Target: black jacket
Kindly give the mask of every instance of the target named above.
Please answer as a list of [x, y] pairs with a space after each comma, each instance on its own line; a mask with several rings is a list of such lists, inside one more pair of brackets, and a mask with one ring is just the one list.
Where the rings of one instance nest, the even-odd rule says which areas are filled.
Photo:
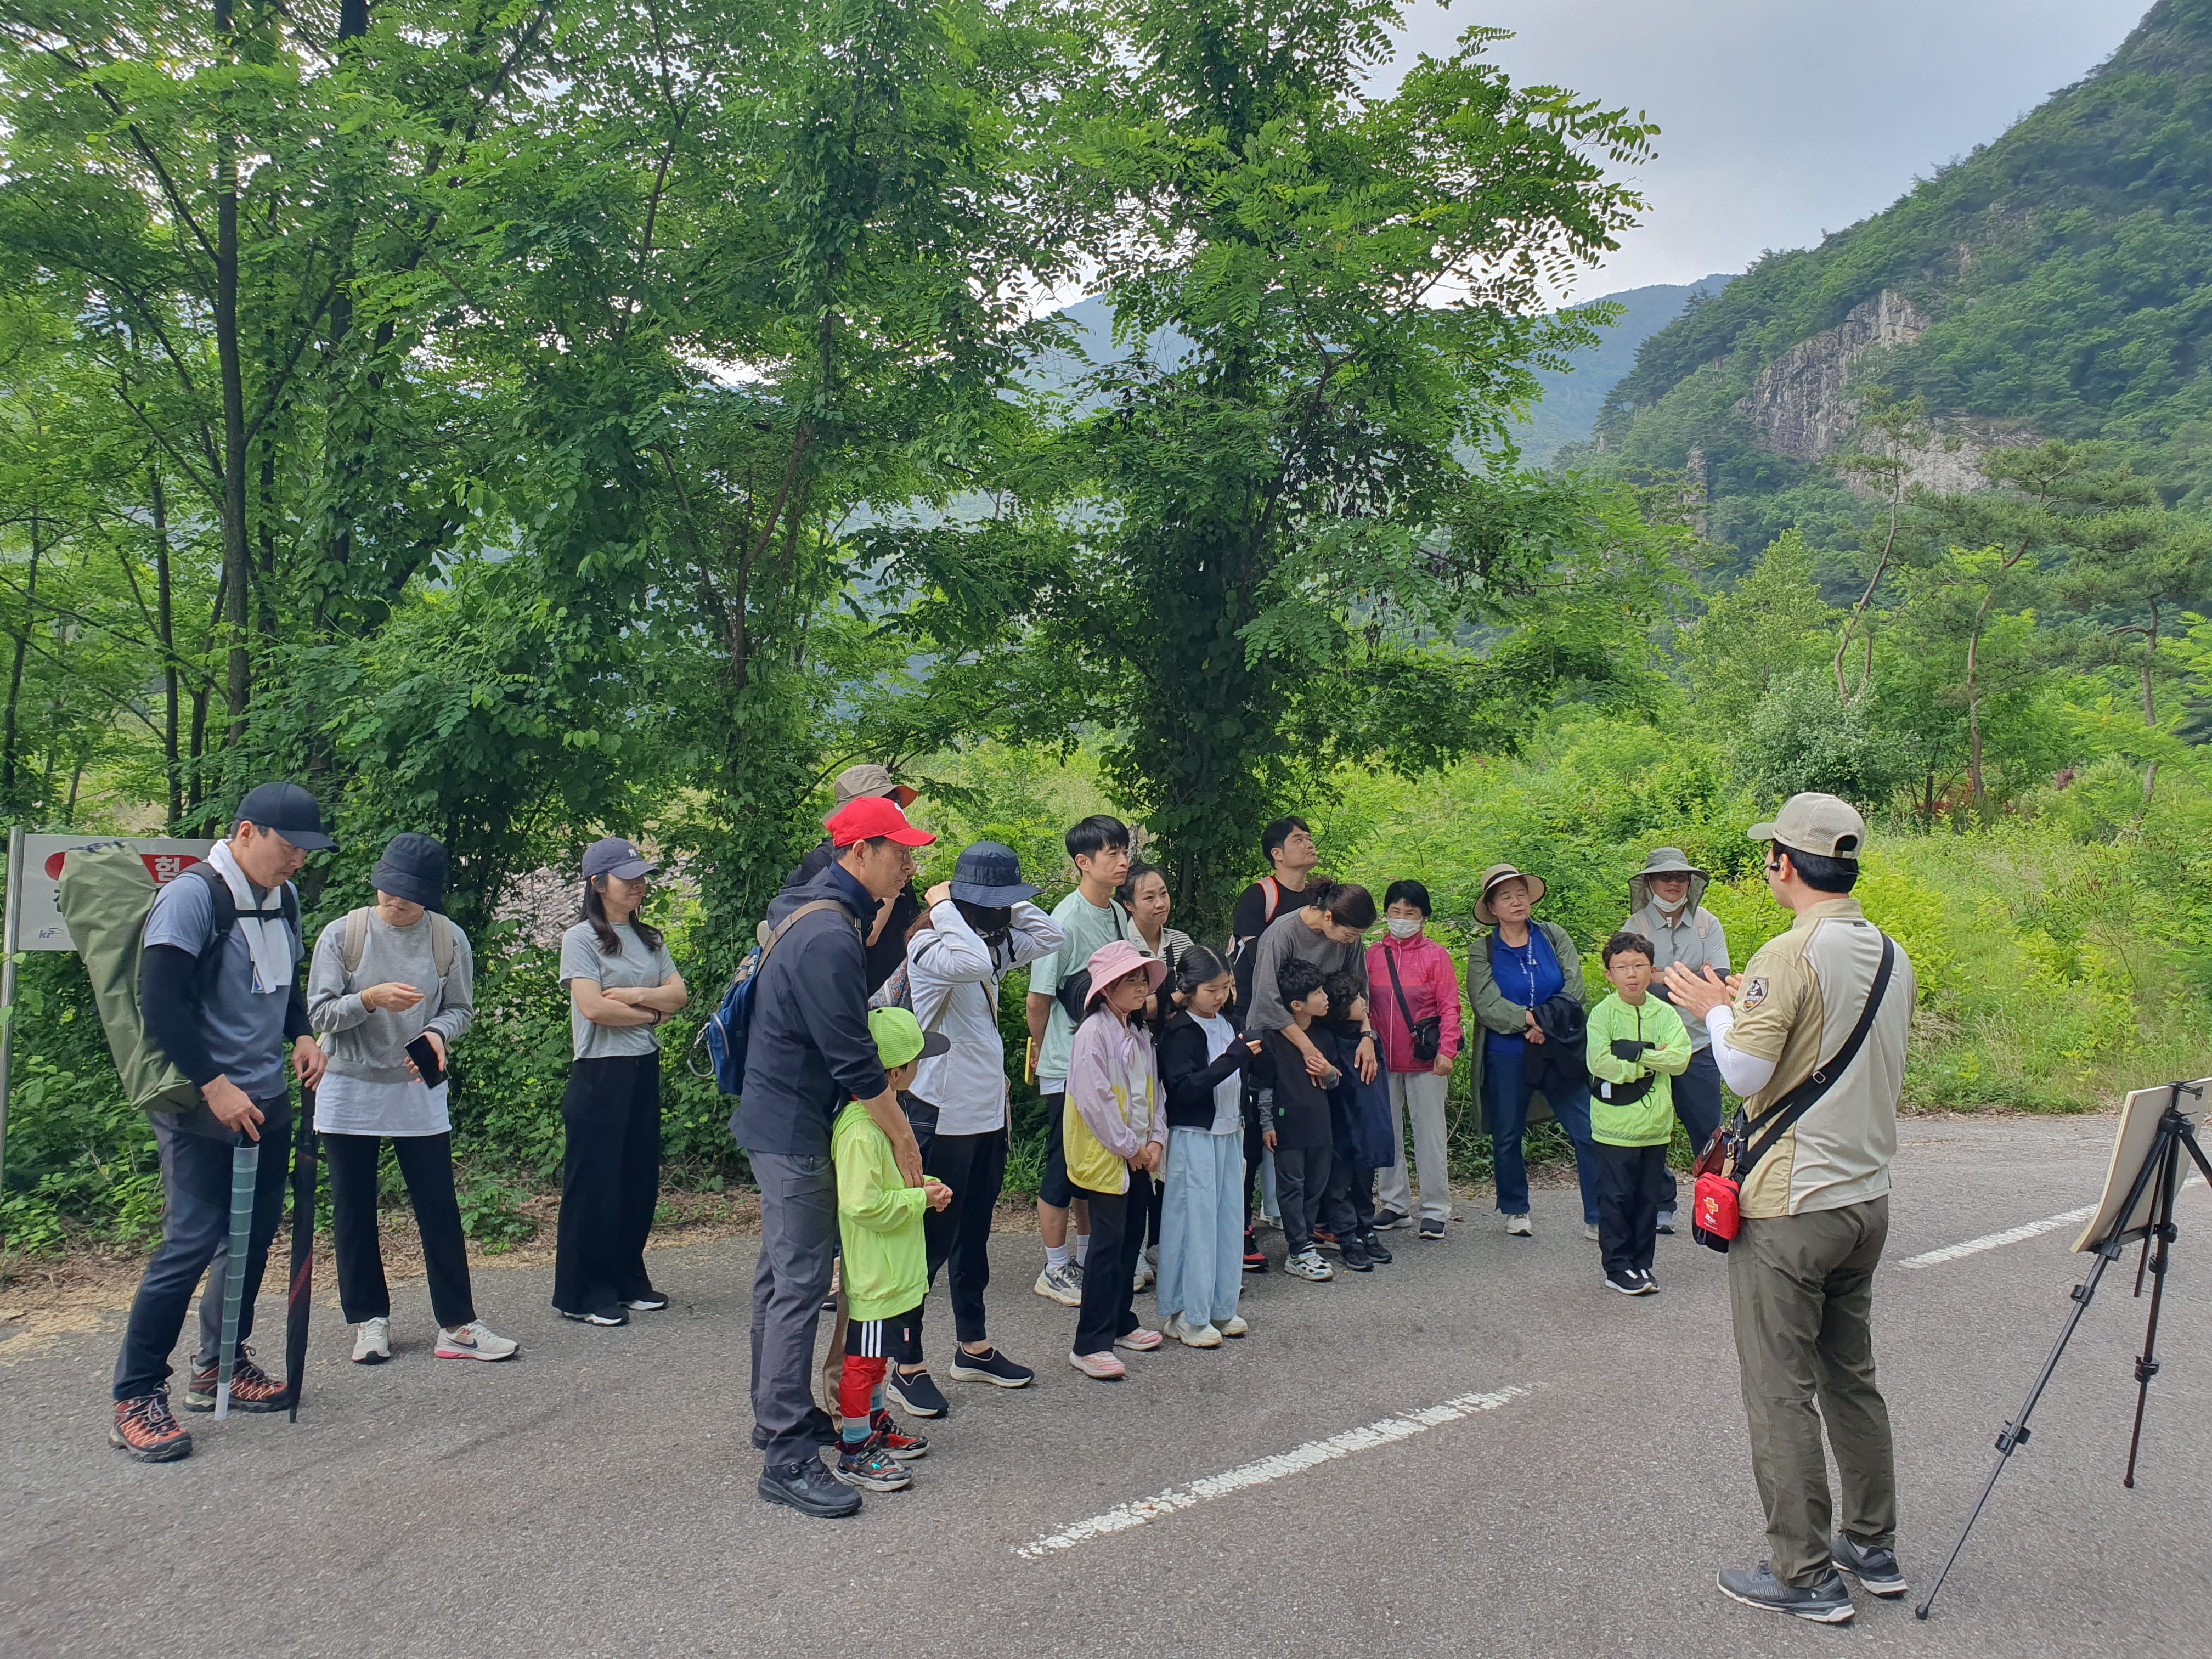
[[1541, 1044], [1528, 1044], [1522, 1058], [1523, 1086], [1543, 1091], [1547, 1084], [1564, 1088], [1587, 1088], [1589, 1076], [1586, 1058], [1587, 1012], [1580, 1003], [1563, 993], [1550, 999], [1532, 1012], [1546, 1039]]
[[1165, 1021], [1157, 1037], [1157, 1063], [1165, 1098], [1167, 1121], [1171, 1128], [1210, 1129], [1215, 1115], [1215, 1086], [1239, 1071], [1255, 1058], [1244, 1038], [1238, 1036], [1218, 1060], [1207, 1060], [1207, 1033], [1188, 1012], [1178, 1009]]
[[754, 995], [745, 1067], [746, 1085], [729, 1126], [739, 1146], [750, 1153], [828, 1157], [833, 1122], [847, 1098], [871, 1098], [884, 1091], [889, 1081], [867, 1024], [866, 966], [860, 931], [872, 920], [876, 902], [854, 878], [834, 865], [815, 881], [781, 892], [769, 906], [767, 918], [772, 927], [801, 905], [819, 899], [834, 900], [841, 908], [814, 913], [799, 921], [769, 955]]
[[[906, 932], [924, 908], [911, 881], [892, 900], [890, 914], [873, 945], [865, 945], [867, 994], [873, 994], [906, 958]], [[786, 880], [781, 896], [817, 882], [836, 860], [833, 843], [825, 838], [805, 856], [799, 868]], [[862, 923], [864, 940], [875, 913], [872, 905]], [[771, 905], [770, 920], [779, 914]]]

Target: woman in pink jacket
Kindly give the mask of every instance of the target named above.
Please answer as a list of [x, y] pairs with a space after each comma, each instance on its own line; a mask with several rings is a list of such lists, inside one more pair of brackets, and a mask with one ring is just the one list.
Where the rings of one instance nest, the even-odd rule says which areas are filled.
[[1462, 1040], [1458, 976], [1447, 948], [1424, 934], [1431, 902], [1424, 883], [1410, 879], [1394, 882], [1386, 891], [1384, 918], [1388, 937], [1368, 949], [1370, 1018], [1381, 1038], [1389, 1090], [1396, 1155], [1395, 1166], [1378, 1171], [1376, 1230], [1410, 1225], [1413, 1206], [1406, 1147], [1406, 1119], [1411, 1117], [1422, 1194], [1419, 1237], [1440, 1241], [1453, 1212], [1447, 1162], [1446, 1099], [1449, 1077]]

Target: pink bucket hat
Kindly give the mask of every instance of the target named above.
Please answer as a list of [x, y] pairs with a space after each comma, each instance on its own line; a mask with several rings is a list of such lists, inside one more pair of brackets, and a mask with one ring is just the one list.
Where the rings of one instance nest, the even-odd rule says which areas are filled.
[[1100, 947], [1089, 959], [1090, 990], [1085, 1002], [1086, 1009], [1109, 984], [1139, 969], [1146, 971], [1152, 991], [1158, 992], [1168, 975], [1165, 962], [1147, 956], [1126, 939], [1115, 939]]

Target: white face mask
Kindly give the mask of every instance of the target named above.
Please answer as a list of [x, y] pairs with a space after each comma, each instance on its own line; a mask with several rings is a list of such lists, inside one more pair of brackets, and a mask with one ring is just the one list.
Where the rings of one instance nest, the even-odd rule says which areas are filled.
[[1386, 918], [1386, 929], [1393, 938], [1401, 940], [1408, 939], [1417, 935], [1424, 925], [1420, 919]]

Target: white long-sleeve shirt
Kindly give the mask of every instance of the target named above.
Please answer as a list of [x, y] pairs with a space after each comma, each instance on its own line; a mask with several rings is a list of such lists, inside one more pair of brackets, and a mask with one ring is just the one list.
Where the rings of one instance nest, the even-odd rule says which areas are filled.
[[908, 946], [908, 985], [914, 1013], [926, 1031], [940, 1031], [951, 1045], [945, 1054], [922, 1061], [910, 1093], [938, 1107], [937, 1133], [974, 1134], [997, 1131], [1006, 1123], [1007, 1094], [1004, 1042], [998, 1022], [1000, 982], [1006, 973], [1056, 951], [1064, 941], [1060, 928], [1043, 911], [1025, 902], [1013, 905], [1009, 939], [994, 950], [985, 944], [949, 898], [932, 908], [929, 927], [916, 933]]

